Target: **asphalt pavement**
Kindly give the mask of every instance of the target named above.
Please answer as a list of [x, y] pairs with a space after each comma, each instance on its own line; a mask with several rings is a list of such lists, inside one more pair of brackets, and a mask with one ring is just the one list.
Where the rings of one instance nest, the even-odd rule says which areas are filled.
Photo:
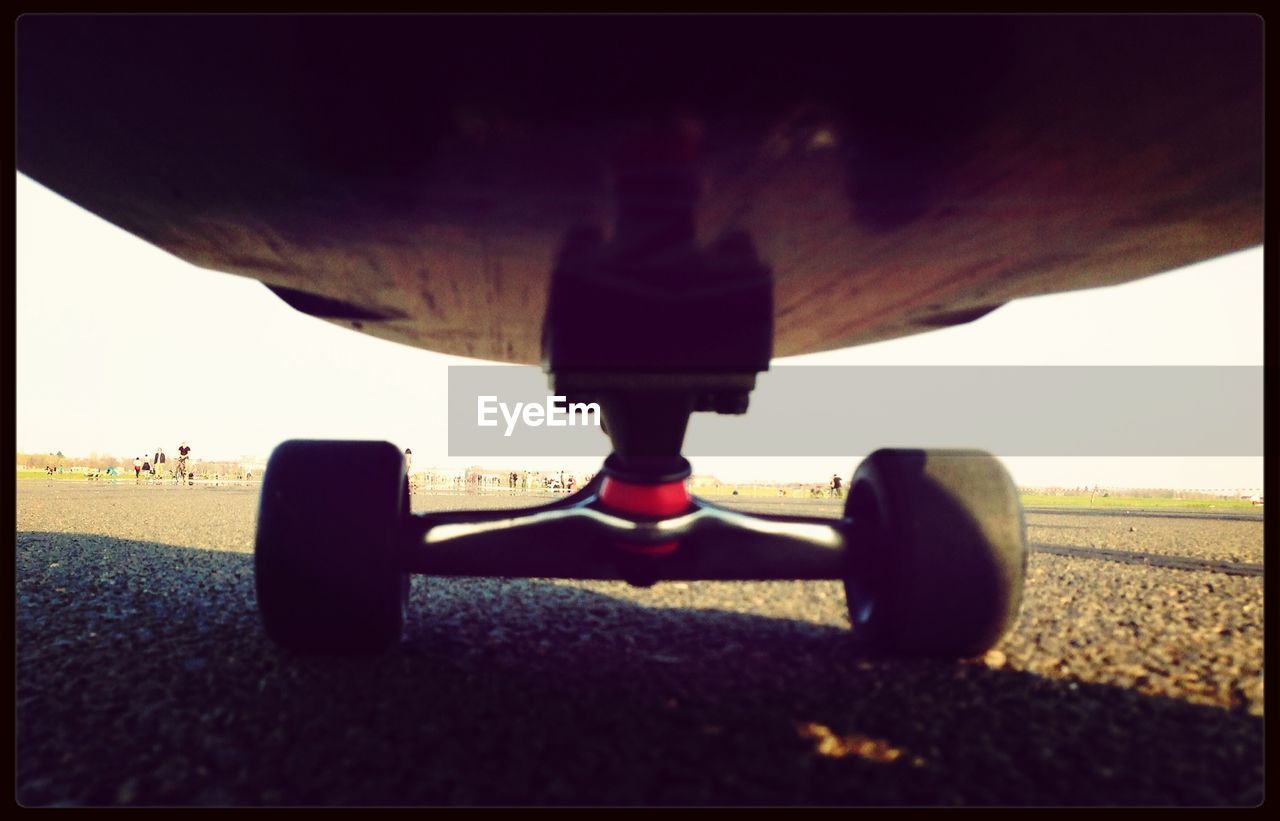
[[[410, 619], [400, 648], [376, 659], [314, 659], [281, 652], [264, 637], [256, 612], [251, 561], [257, 487], [147, 485], [19, 481], [16, 533], [15, 796], [22, 805], [637, 805], [1114, 804], [1254, 805], [1263, 798], [1263, 520], [1028, 513], [1030, 554], [1023, 613], [1014, 631], [983, 659], [961, 662], [867, 660], [852, 652], [840, 583], [669, 583], [642, 590], [621, 583], [414, 578]], [[546, 497], [417, 496], [415, 510], [538, 503]], [[739, 500], [737, 508], [835, 515], [839, 504], [817, 500]]]

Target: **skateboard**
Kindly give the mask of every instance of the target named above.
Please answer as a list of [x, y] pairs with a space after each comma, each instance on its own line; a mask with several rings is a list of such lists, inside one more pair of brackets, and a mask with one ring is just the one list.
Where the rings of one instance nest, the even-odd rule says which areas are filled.
[[[259, 603], [267, 634], [293, 650], [376, 652], [400, 637], [410, 573], [620, 579], [643, 585], [670, 579], [830, 579], [844, 581], [854, 642], [868, 653], [957, 657], [984, 653], [1016, 619], [1025, 569], [1025, 529], [1015, 487], [995, 457], [970, 451], [879, 450], [856, 468], [841, 519], [742, 515], [689, 496], [681, 442], [691, 412], [744, 413], [756, 378], [774, 357], [845, 347], [970, 322], [1015, 298], [1128, 281], [1262, 243], [1263, 30], [1257, 16], [700, 16], [128, 17], [26, 15], [17, 22], [16, 153], [18, 170], [105, 219], [195, 265], [258, 279], [296, 310], [364, 333], [449, 354], [545, 366], [557, 393], [599, 404], [614, 449], [593, 481], [557, 502], [527, 511], [410, 514], [403, 453], [387, 443], [288, 441], [274, 451], [264, 478], [255, 559]], [[328, 487], [320, 478], [339, 471], [367, 477], [356, 487]]]

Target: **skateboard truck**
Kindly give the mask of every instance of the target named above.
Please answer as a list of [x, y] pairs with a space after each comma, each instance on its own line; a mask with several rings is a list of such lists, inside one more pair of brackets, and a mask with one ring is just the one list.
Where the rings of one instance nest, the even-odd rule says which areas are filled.
[[[975, 451], [880, 450], [868, 457], [856, 470], [840, 519], [739, 513], [687, 494], [688, 465], [662, 476], [633, 474], [614, 453], [594, 479], [574, 494], [534, 509], [411, 513], [403, 454], [390, 442], [292, 441], [276, 447], [264, 476], [255, 552], [257, 600], [267, 634], [281, 646], [300, 652], [365, 653], [384, 650], [399, 639], [405, 622], [410, 574], [622, 580], [641, 586], [664, 580], [842, 580], [855, 642], [865, 653], [965, 657], [984, 653], [1009, 629], [1017, 615], [1025, 572], [1025, 527], [1017, 491], [998, 459]], [[335, 482], [334, 476], [358, 476], [360, 482]]]
[[685, 477], [640, 483], [611, 467], [618, 462], [611, 456], [600, 473], [577, 493], [556, 502], [528, 510], [425, 514], [411, 518], [399, 562], [410, 572], [444, 576], [503, 576], [621, 580], [643, 586], [666, 580], [841, 579], [844, 538], [843, 522], [808, 517], [752, 516], [724, 509], [688, 494]]
[[[1017, 615], [1025, 567], [1025, 532], [1017, 490], [996, 458], [978, 452], [883, 450], [869, 456], [856, 471], [840, 519], [739, 513], [691, 496], [686, 486], [691, 468], [680, 452], [691, 412], [743, 413], [757, 374], [768, 368], [772, 341], [771, 275], [745, 234], [728, 235], [706, 249], [696, 245], [694, 216], [699, 185], [693, 132], [676, 127], [623, 147], [617, 165], [618, 220], [609, 242], [595, 229], [576, 231], [565, 241], [553, 275], [543, 335], [543, 358], [556, 392], [575, 402], [598, 402], [614, 450], [592, 481], [572, 495], [533, 509], [410, 514], [404, 460], [397, 446], [376, 442], [284, 442], [272, 455], [264, 479], [255, 558], [258, 601], [268, 635], [286, 648], [318, 652], [372, 652], [395, 643], [404, 624], [409, 574], [621, 580], [644, 586], [664, 580], [840, 580], [844, 584], [855, 641], [867, 652], [956, 657], [981, 654], [1003, 635]], [[358, 476], [357, 483], [336, 483], [330, 476]]]

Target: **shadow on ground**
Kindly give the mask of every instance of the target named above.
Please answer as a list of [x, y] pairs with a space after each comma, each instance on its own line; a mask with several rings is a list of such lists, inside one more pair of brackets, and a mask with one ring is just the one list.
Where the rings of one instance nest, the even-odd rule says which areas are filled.
[[552, 582], [415, 579], [413, 614], [400, 650], [374, 660], [308, 659], [279, 652], [261, 633], [254, 605], [252, 556], [85, 535], [19, 532], [17, 536], [16, 795], [21, 804], [1004, 804], [1254, 804], [1262, 799], [1263, 721], [1259, 718], [1099, 684], [1063, 681], [975, 664], [866, 661], [853, 656], [845, 630], [744, 614], [640, 605], [616, 596]]

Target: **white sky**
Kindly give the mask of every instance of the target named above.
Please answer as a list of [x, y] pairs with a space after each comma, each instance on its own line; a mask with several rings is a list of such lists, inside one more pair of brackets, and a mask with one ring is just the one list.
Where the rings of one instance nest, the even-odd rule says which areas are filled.
[[[477, 460], [447, 459], [445, 398], [447, 365], [472, 362], [369, 337], [295, 312], [256, 281], [195, 268], [88, 213], [19, 174], [16, 183], [16, 438], [18, 450], [86, 456], [93, 452], [129, 457], [188, 440], [199, 459], [264, 458], [277, 443], [288, 438], [385, 439], [414, 450], [414, 467], [462, 467]], [[1261, 365], [1263, 361], [1263, 253], [1260, 247], [1126, 285], [1016, 301], [973, 323], [894, 341], [775, 362], [835, 365]], [[1262, 488], [1263, 460], [1259, 458], [1012, 458], [1004, 460], [1019, 484], [1102, 485], [1116, 487]], [[694, 470], [730, 480], [821, 481], [835, 472], [850, 476], [857, 454], [825, 459], [699, 459]], [[530, 460], [492, 467], [595, 469], [597, 460]]]

